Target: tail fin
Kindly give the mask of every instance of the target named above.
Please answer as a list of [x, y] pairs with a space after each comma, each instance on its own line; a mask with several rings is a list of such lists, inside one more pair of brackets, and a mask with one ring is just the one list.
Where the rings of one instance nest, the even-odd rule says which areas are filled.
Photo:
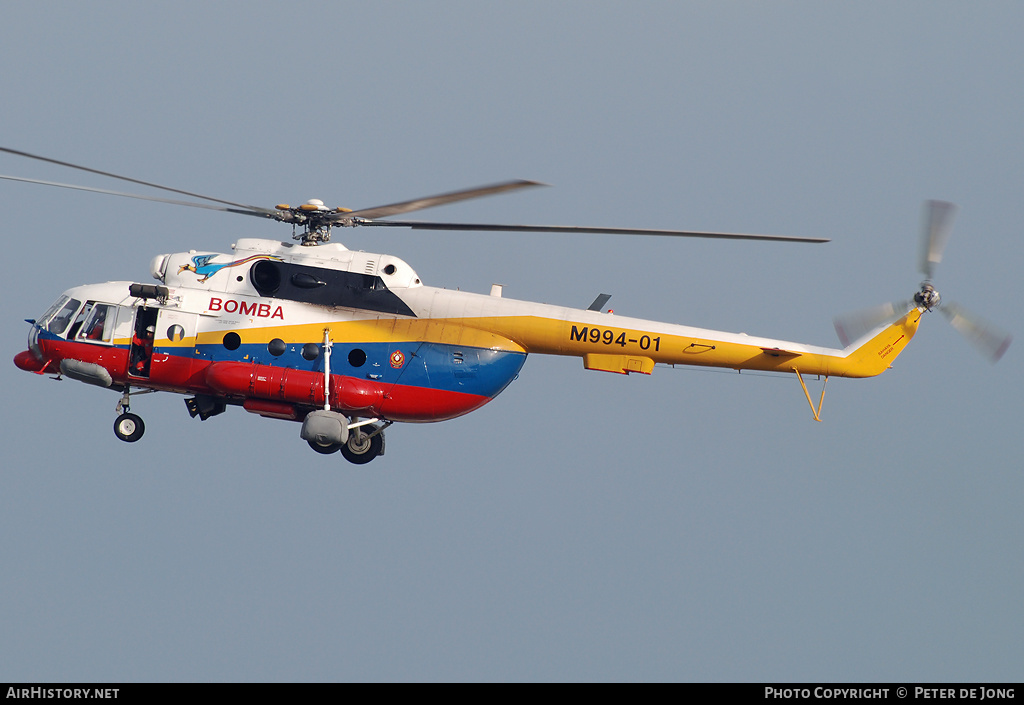
[[851, 377], [868, 377], [878, 375], [888, 369], [892, 362], [905, 348], [916, 333], [924, 310], [916, 306], [893, 323], [868, 333], [844, 349], [844, 362], [840, 375]]

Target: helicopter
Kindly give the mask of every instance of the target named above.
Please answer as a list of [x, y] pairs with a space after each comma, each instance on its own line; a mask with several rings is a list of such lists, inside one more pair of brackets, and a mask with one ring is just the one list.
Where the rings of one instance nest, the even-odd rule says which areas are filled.
[[[611, 296], [601, 293], [586, 310], [505, 298], [498, 284], [487, 295], [427, 286], [411, 266], [396, 256], [351, 250], [330, 239], [334, 228], [391, 227], [432, 230], [588, 233], [820, 243], [828, 239], [770, 235], [625, 228], [404, 221], [392, 217], [426, 208], [544, 185], [535, 181], [515, 180], [363, 209], [328, 208], [321, 200], [264, 208], [227, 201], [0, 146], [0, 152], [49, 163], [184, 196], [190, 201], [11, 176], [3, 179], [254, 216], [292, 225], [292, 243], [243, 237], [226, 253], [193, 250], [155, 256], [149, 269], [157, 284], [120, 281], [77, 286], [64, 291], [41, 317], [31, 320], [27, 348], [14, 357], [15, 366], [31, 373], [64, 377], [119, 392], [113, 432], [129, 444], [142, 438], [146, 424], [131, 409], [132, 394], [162, 391], [184, 395], [188, 414], [205, 421], [235, 406], [264, 417], [298, 422], [300, 438], [319, 454], [339, 453], [351, 463], [364, 464], [385, 453], [385, 430], [397, 422], [440, 422], [475, 411], [498, 395], [518, 376], [529, 354], [580, 357], [586, 370], [650, 375], [656, 365], [683, 365], [792, 374], [798, 381], [818, 422], [829, 377], [869, 378], [885, 371], [912, 339], [924, 314], [939, 308], [940, 297], [931, 280], [949, 236], [955, 206], [938, 200], [925, 203], [921, 272], [926, 276], [913, 298], [835, 320], [843, 348], [837, 349], [619, 316], [604, 308]], [[958, 306], [946, 304], [940, 310], [994, 362], [1012, 342], [1009, 335]], [[817, 404], [811, 397], [804, 375], [824, 378]]]

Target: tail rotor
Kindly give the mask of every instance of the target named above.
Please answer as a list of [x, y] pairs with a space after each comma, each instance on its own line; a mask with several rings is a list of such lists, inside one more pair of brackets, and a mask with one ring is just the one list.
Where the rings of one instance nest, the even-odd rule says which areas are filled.
[[926, 201], [923, 208], [920, 269], [925, 279], [911, 301], [895, 302], [836, 317], [834, 323], [838, 337], [845, 347], [864, 335], [896, 320], [914, 306], [926, 311], [938, 309], [961, 334], [985, 357], [994, 363], [1000, 359], [1012, 342], [1012, 336], [998, 326], [968, 311], [965, 307], [953, 302], [941, 303], [939, 293], [931, 283], [937, 266], [942, 260], [943, 253], [951, 234], [953, 221], [957, 208], [954, 204], [943, 201]]

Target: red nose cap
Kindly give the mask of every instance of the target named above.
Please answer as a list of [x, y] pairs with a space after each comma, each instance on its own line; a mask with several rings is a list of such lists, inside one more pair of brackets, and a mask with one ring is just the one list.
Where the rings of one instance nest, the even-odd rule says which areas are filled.
[[46, 366], [46, 363], [39, 361], [30, 351], [26, 350], [17, 354], [14, 358], [14, 362], [17, 367], [26, 371], [38, 373]]

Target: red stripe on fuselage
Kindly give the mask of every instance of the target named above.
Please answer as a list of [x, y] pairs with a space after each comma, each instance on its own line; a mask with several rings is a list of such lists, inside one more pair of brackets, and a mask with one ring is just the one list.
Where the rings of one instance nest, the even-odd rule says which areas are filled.
[[55, 361], [66, 359], [94, 363], [107, 370], [117, 385], [127, 384], [181, 393], [211, 394], [212, 390], [204, 383], [202, 371], [211, 363], [205, 361], [193, 360], [187, 357], [153, 353], [149, 378], [136, 377], [127, 375], [129, 349], [122, 347], [50, 339], [38, 341], [45, 359]]
[[74, 360], [96, 364], [107, 370], [115, 381], [124, 382], [128, 358], [128, 348], [96, 344], [72, 342], [51, 339], [47, 340], [39, 339], [40, 349], [45, 359], [56, 363], [63, 359]]
[[[127, 374], [128, 348], [50, 339], [39, 343], [46, 360], [72, 359], [98, 364], [108, 371], [115, 383], [182, 393], [234, 396], [242, 398], [273, 399], [276, 395], [257, 386], [249, 387], [249, 375], [262, 371], [284, 372], [293, 379], [303, 378], [307, 391], [318, 390], [310, 397], [286, 400], [308, 406], [317, 406], [323, 403], [323, 373], [227, 361], [216, 362], [154, 352], [148, 378], [131, 377]], [[332, 374], [332, 395], [341, 394], [337, 401], [352, 399], [348, 410], [358, 411], [360, 416], [372, 415], [396, 421], [419, 422], [442, 421], [460, 416], [479, 408], [492, 399], [487, 396], [415, 386], [383, 385], [358, 378]], [[229, 377], [237, 378], [239, 384], [226, 385], [206, 380], [212, 366], [230, 372]], [[364, 407], [356, 399], [366, 399]]]
[[[456, 417], [477, 409], [491, 399], [486, 396], [404, 385], [386, 384], [351, 376], [331, 375], [330, 406], [341, 411], [354, 412], [361, 416], [376, 416], [399, 421], [440, 421]], [[205, 384], [223, 395], [251, 399], [264, 399], [308, 406], [319, 407], [324, 403], [324, 380], [323, 373], [251, 363], [220, 361], [204, 369]]]
[[381, 414], [384, 418], [397, 421], [419, 422], [448, 420], [466, 414], [479, 408], [491, 400], [491, 397], [457, 392], [418, 387], [395, 385], [389, 390], [381, 408]]

